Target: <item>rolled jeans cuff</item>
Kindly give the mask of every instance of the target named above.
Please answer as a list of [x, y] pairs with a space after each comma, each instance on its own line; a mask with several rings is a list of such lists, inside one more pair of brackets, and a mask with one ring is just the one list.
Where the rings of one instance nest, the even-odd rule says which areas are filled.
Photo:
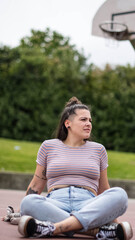
[[83, 228], [81, 231], [81, 232], [89, 230], [88, 229], [88, 220], [84, 218], [77, 212], [72, 212], [70, 215], [75, 217], [81, 224]]

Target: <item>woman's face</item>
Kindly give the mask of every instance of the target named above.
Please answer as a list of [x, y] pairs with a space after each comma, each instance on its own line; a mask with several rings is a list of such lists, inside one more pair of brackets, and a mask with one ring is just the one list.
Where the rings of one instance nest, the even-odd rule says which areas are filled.
[[92, 128], [92, 121], [91, 116], [89, 111], [85, 109], [76, 109], [75, 113], [77, 114], [75, 115], [70, 116], [68, 120], [69, 120], [68, 125], [70, 127], [69, 130], [71, 134], [78, 138], [78, 140], [82, 140], [87, 139], [91, 136], [90, 135]]

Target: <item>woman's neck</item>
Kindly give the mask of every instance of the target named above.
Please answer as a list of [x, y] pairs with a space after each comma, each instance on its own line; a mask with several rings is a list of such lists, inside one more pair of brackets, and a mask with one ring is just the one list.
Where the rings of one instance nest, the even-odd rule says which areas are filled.
[[67, 137], [66, 140], [65, 140], [62, 142], [68, 146], [73, 147], [77, 147], [81, 146], [85, 144], [85, 141], [83, 140], [79, 140], [71, 139]]

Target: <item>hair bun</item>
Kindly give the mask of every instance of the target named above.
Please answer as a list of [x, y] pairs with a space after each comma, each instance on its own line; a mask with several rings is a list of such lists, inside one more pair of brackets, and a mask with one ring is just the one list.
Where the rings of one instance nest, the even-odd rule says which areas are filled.
[[71, 97], [73, 98], [70, 98], [68, 102], [66, 103], [65, 107], [69, 107], [76, 104], [82, 104], [82, 102], [75, 97]]

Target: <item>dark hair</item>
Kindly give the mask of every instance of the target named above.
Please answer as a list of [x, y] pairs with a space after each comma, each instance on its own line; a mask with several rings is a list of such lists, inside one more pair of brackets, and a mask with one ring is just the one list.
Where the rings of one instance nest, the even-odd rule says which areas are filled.
[[68, 120], [70, 116], [76, 114], [76, 109], [85, 109], [89, 111], [90, 111], [89, 107], [84, 104], [75, 97], [72, 97], [66, 104], [64, 109], [61, 115], [60, 121], [58, 126], [56, 134], [56, 138], [57, 138], [63, 141], [64, 140], [67, 138], [68, 132], [67, 128], [65, 126], [65, 121], [67, 118]]

